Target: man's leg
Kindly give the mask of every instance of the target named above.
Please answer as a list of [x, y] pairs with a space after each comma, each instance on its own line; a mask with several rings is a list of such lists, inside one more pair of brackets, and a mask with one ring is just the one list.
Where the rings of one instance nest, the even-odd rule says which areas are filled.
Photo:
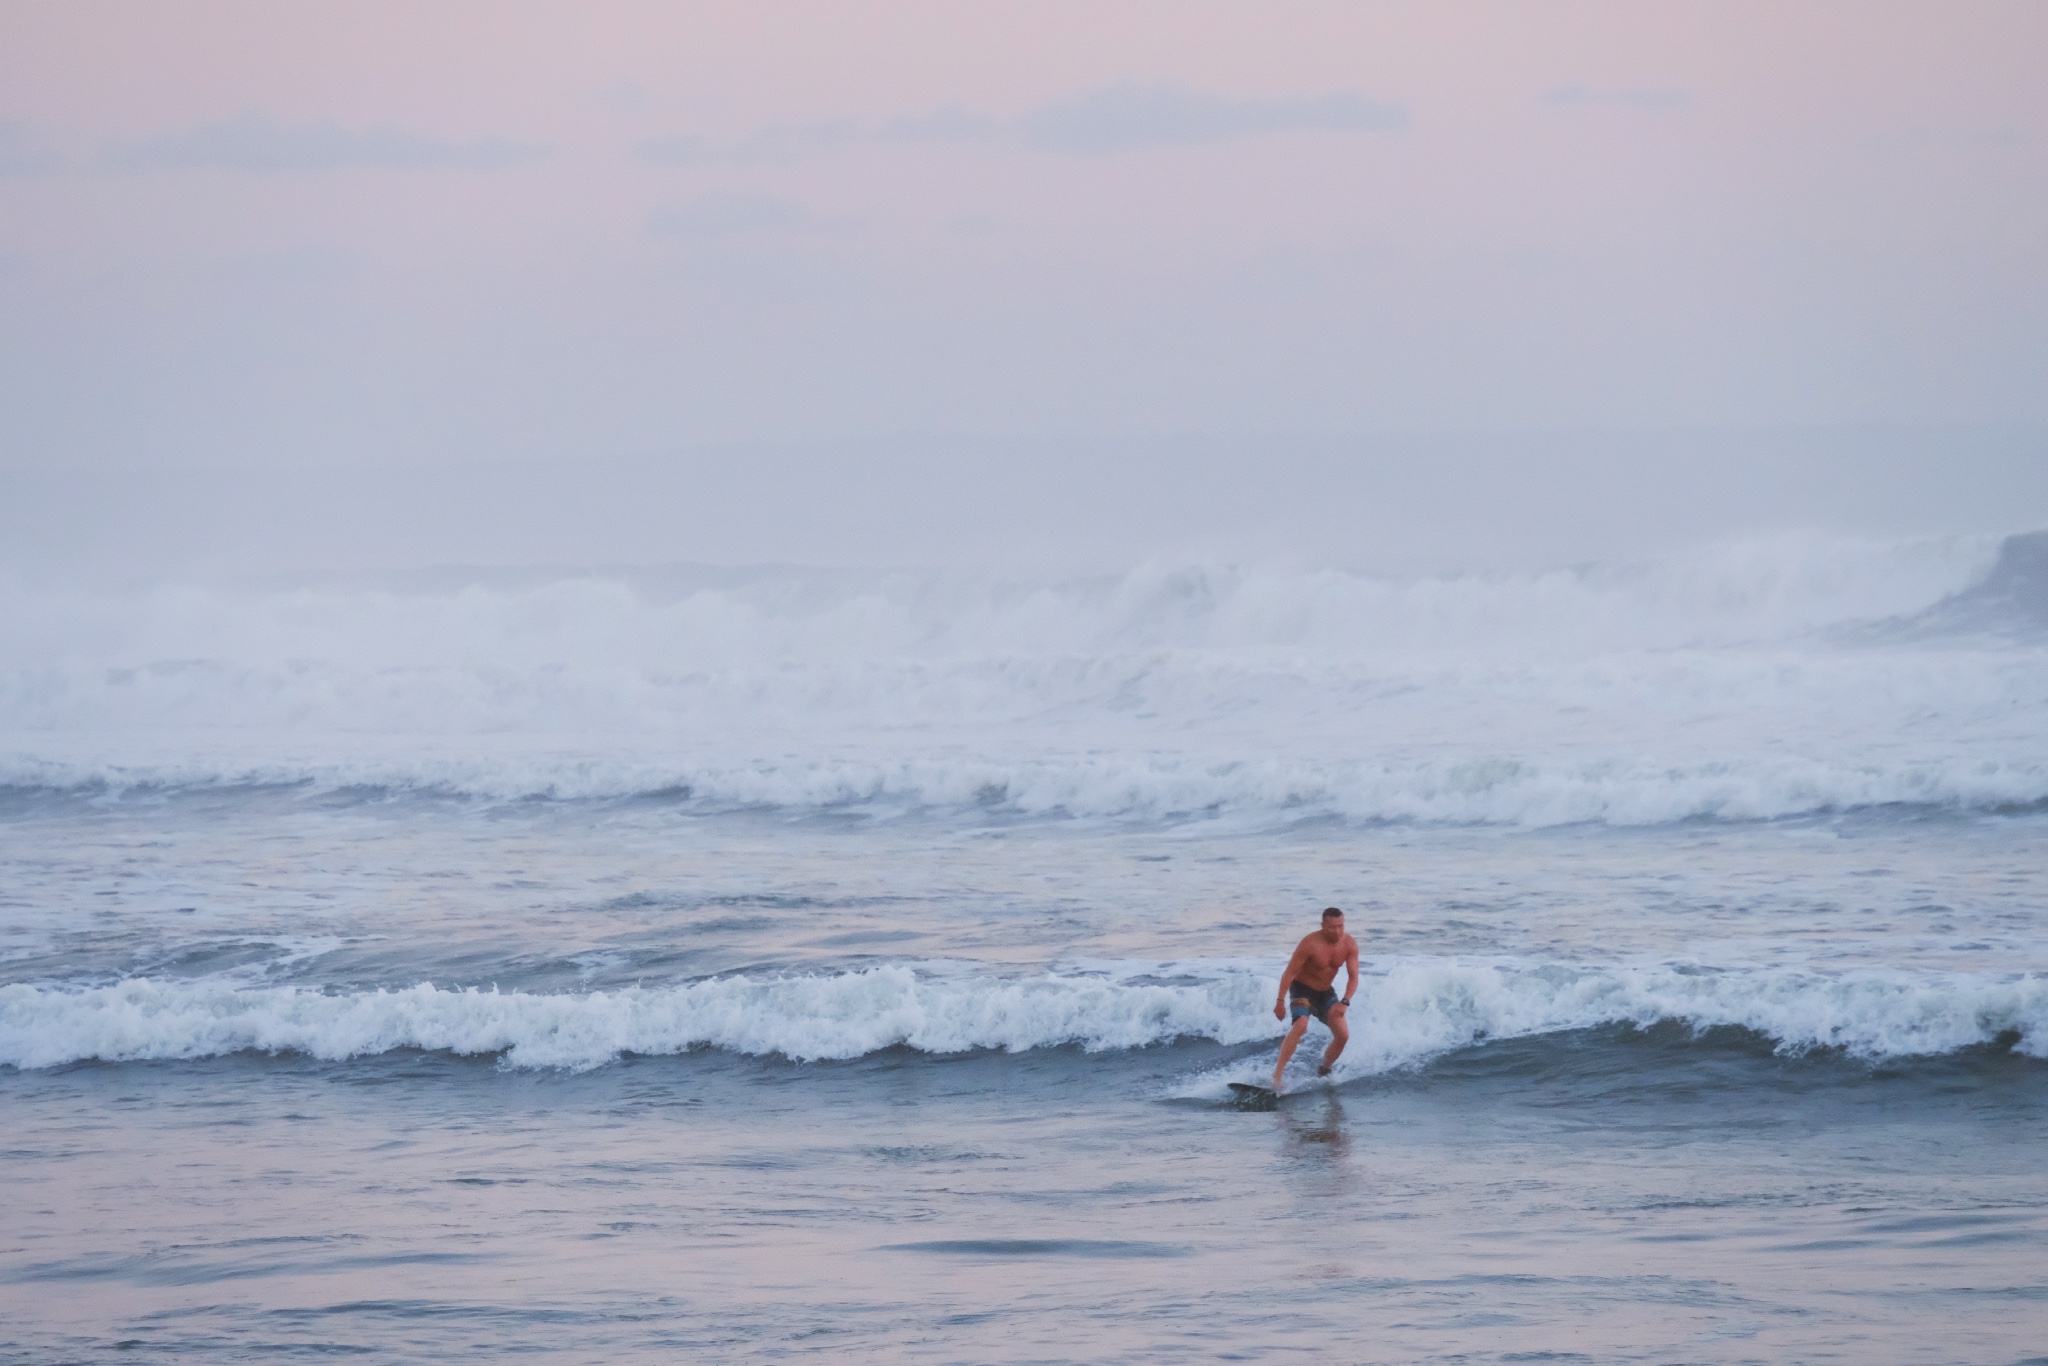
[[1328, 1023], [1332, 1035], [1332, 1039], [1322, 1058], [1319, 1074], [1327, 1074], [1348, 1043], [1349, 1034], [1347, 1018], [1348, 1012], [1341, 1012], [1332, 1010]]
[[1294, 1020], [1293, 1024], [1282, 1042], [1273, 1076], [1272, 1088], [1276, 1094], [1282, 1089], [1282, 1078], [1286, 1067], [1306, 1031], [1308, 1018], [1304, 1016]]

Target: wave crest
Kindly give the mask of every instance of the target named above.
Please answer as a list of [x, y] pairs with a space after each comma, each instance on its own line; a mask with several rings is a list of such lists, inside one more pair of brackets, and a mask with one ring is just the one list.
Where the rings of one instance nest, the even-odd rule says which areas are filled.
[[[0, 988], [0, 1064], [36, 1069], [74, 1062], [194, 1059], [246, 1051], [295, 1052], [335, 1061], [410, 1048], [502, 1057], [512, 1067], [590, 1068], [627, 1054], [676, 1054], [703, 1047], [803, 1061], [857, 1058], [899, 1046], [930, 1053], [1078, 1046], [1092, 1051], [1132, 1049], [1191, 1037], [1238, 1045], [1276, 1036], [1269, 976], [1241, 968], [1166, 964], [1141, 978], [1060, 973], [1012, 979], [934, 973], [899, 964], [827, 975], [719, 978], [671, 986], [556, 995], [420, 985], [358, 992], [139, 979], [88, 988], [19, 984]], [[1396, 958], [1373, 962], [1352, 1013], [1353, 1043], [1341, 1066], [1352, 1075], [1386, 1072], [1491, 1038], [1522, 1037], [1617, 1023], [1683, 1022], [1697, 1029], [1736, 1025], [1771, 1038], [1787, 1053], [1828, 1047], [1869, 1059], [1946, 1053], [2004, 1038], [2029, 1055], [2048, 1057], [2048, 978], [1867, 970], [1832, 975], [1792, 970], [1733, 970]]]
[[1020, 758], [797, 759], [729, 763], [542, 756], [460, 757], [218, 767], [208, 764], [121, 765], [0, 757], [0, 789], [119, 796], [202, 791], [284, 789], [322, 798], [432, 795], [487, 802], [658, 799], [703, 815], [747, 810], [854, 811], [880, 818], [916, 814], [1175, 821], [1193, 817], [1546, 827], [1586, 823], [1639, 827], [1690, 820], [1750, 821], [1886, 807], [1973, 812], [2020, 812], [2048, 803], [2048, 763], [2023, 759], [1858, 763], [1771, 756], [1688, 764], [1476, 758], [1391, 762], [1095, 754]]

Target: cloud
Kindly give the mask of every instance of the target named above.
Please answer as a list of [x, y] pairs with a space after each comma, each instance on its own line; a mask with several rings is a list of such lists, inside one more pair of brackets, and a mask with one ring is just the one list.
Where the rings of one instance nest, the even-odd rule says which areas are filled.
[[1922, 125], [1870, 133], [1863, 140], [1866, 146], [1887, 151], [1923, 150], [1949, 153], [1979, 151], [2011, 152], [2025, 147], [2028, 141], [2019, 130], [2011, 126], [1933, 128]]
[[729, 160], [744, 163], [786, 163], [831, 153], [867, 137], [865, 129], [853, 120], [836, 120], [802, 125], [777, 125], [755, 131], [733, 146], [727, 154]]
[[835, 153], [857, 144], [972, 143], [1018, 146], [1060, 155], [1092, 156], [1151, 147], [1200, 145], [1253, 136], [1302, 131], [1348, 132], [1401, 130], [1407, 126], [1406, 108], [1350, 92], [1268, 99], [1242, 99], [1174, 87], [1125, 84], [1087, 92], [1042, 106], [1010, 121], [955, 106], [867, 125], [848, 120], [767, 127], [721, 149], [697, 137], [656, 138], [637, 145], [641, 159], [663, 165], [790, 162]]
[[822, 217], [792, 201], [766, 195], [716, 194], [701, 196], [674, 207], [656, 209], [649, 217], [649, 230], [657, 236], [675, 238], [709, 238], [766, 233], [802, 233], [841, 232], [852, 226], [847, 220]]
[[874, 135], [878, 141], [893, 142], [992, 141], [1002, 138], [1005, 130], [1002, 122], [990, 116], [969, 111], [956, 106], [948, 106], [927, 114], [899, 116], [879, 126]]
[[1583, 84], [1576, 83], [1548, 91], [1540, 97], [1540, 102], [1551, 107], [1599, 107], [1624, 108], [1660, 112], [1673, 112], [1691, 107], [1693, 101], [1685, 91], [1669, 88], [1638, 88], [1600, 92]]
[[40, 141], [28, 125], [18, 122], [0, 123], [0, 176], [21, 176], [42, 174], [61, 169], [64, 164], [63, 158], [40, 145]]
[[828, 155], [873, 136], [863, 126], [849, 119], [798, 125], [774, 125], [757, 130], [722, 148], [700, 137], [683, 136], [649, 139], [639, 143], [634, 150], [640, 159], [659, 165], [689, 166], [719, 163], [748, 164], [785, 164]]
[[643, 160], [660, 165], [685, 166], [708, 164], [722, 159], [722, 154], [705, 139], [691, 136], [676, 136], [644, 140], [635, 147], [636, 154]]
[[115, 146], [104, 152], [103, 163], [116, 171], [222, 169], [259, 173], [325, 171], [362, 168], [399, 169], [499, 169], [529, 163], [546, 155], [544, 149], [499, 138], [454, 142], [386, 127], [357, 130], [321, 123], [285, 124], [257, 112], [248, 112], [182, 132]]
[[1074, 155], [1096, 155], [1144, 147], [1204, 144], [1252, 136], [1297, 131], [1398, 131], [1407, 125], [1406, 109], [1349, 92], [1275, 99], [1241, 99], [1166, 86], [1123, 85], [1093, 91], [1045, 106], [1018, 119], [1014, 130], [1024, 144], [1046, 151]]

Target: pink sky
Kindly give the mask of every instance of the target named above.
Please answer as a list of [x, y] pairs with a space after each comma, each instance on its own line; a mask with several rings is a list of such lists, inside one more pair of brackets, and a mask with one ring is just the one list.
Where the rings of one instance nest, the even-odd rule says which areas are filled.
[[9, 463], [549, 458], [572, 451], [628, 455], [704, 441], [885, 437], [897, 433], [1331, 432], [1584, 426], [2048, 419], [2048, 7], [2040, 4], [1432, 3], [1412, 4], [10, 4], [0, 9], [0, 341]]

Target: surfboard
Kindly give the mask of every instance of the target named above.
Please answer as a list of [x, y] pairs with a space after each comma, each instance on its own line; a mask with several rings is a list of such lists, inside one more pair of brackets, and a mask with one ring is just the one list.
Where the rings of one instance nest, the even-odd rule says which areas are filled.
[[1256, 1109], [1268, 1109], [1276, 1107], [1280, 1097], [1269, 1088], [1243, 1082], [1232, 1082], [1227, 1084], [1233, 1095], [1233, 1103], [1241, 1108]]

